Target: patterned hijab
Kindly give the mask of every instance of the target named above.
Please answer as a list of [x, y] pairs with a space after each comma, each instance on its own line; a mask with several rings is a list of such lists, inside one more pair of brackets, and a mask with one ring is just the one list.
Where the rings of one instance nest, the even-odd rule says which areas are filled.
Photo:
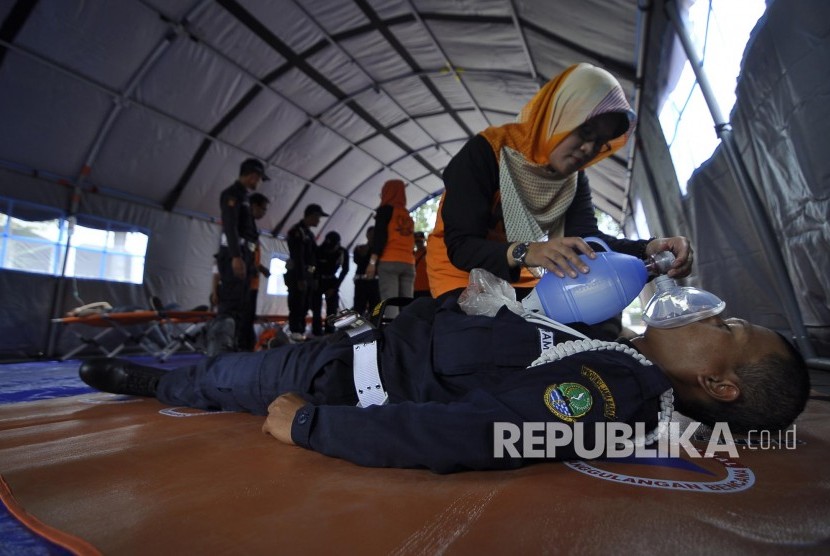
[[577, 173], [562, 177], [555, 177], [548, 160], [551, 151], [574, 130], [592, 118], [605, 113], [625, 113], [628, 118], [628, 128], [610, 142], [610, 151], [599, 154], [586, 163], [583, 169], [609, 156], [624, 146], [633, 129], [636, 119], [619, 84], [613, 76], [605, 70], [583, 62], [571, 67], [544, 85], [519, 113], [516, 122], [486, 129], [481, 133], [488, 141], [496, 154], [499, 165], [499, 183], [507, 241], [530, 241], [563, 235], [564, 229], [564, 215], [574, 198], [577, 185]]

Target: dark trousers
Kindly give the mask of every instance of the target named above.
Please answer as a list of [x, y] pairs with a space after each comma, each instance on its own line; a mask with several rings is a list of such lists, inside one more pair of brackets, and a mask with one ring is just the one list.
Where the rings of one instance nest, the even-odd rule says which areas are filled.
[[249, 299], [242, 314], [240, 319], [236, 336], [239, 349], [243, 351], [252, 351], [256, 344], [256, 335], [254, 327], [254, 323], [256, 316], [258, 289], [249, 289], [248, 294]]
[[318, 287], [312, 294], [311, 304], [312, 318], [312, 332], [316, 335], [321, 335], [324, 333], [331, 333], [335, 331], [334, 326], [327, 324], [323, 325], [322, 318], [322, 300], [325, 296], [326, 304], [326, 313], [327, 317], [336, 314], [339, 309], [339, 284], [337, 279], [325, 278], [321, 278], [318, 283]]
[[354, 283], [354, 301], [353, 310], [360, 314], [366, 314], [371, 312], [380, 301], [379, 285], [377, 279], [368, 280], [366, 279], [357, 279]]
[[292, 333], [305, 333], [306, 325], [306, 317], [310, 307], [311, 293], [313, 289], [313, 284], [311, 279], [305, 280], [305, 285], [302, 289], [297, 278], [297, 274], [293, 271], [287, 271], [285, 275], [285, 282], [288, 290], [289, 328]]
[[194, 365], [179, 368], [165, 374], [158, 383], [157, 398], [165, 404], [176, 406], [185, 406], [209, 410], [242, 411], [266, 416], [269, 404], [282, 393], [297, 392], [311, 403], [334, 405], [356, 405], [357, 399], [354, 387], [352, 367], [352, 346], [348, 338], [341, 332], [327, 338], [253, 353], [231, 353], [205, 359]]
[[234, 274], [231, 262], [232, 258], [227, 247], [221, 247], [217, 256], [217, 266], [220, 277], [220, 282], [217, 289], [218, 303], [217, 320], [228, 317], [233, 319], [235, 326], [235, 331], [233, 337], [222, 340], [226, 349], [235, 349], [238, 344], [241, 348], [240, 336], [244, 342], [245, 333], [243, 329], [243, 323], [248, 313], [256, 310], [250, 307], [251, 300], [250, 291], [250, 281], [255, 271], [253, 263], [253, 253], [245, 248], [240, 252], [246, 268], [246, 275], [244, 279], [240, 279]]

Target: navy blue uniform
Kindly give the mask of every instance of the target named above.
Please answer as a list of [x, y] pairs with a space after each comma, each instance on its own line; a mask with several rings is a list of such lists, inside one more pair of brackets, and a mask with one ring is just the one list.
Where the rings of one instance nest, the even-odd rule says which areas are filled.
[[314, 292], [314, 274], [316, 263], [316, 243], [314, 233], [301, 221], [291, 228], [286, 236], [289, 250], [289, 257], [284, 278], [288, 291], [289, 323], [290, 332], [304, 334], [306, 327], [306, 317], [310, 308], [311, 298]]
[[338, 244], [334, 248], [325, 242], [316, 249], [316, 265], [315, 274], [317, 290], [312, 294], [311, 306], [312, 314], [312, 330], [313, 334], [320, 336], [324, 333], [331, 333], [335, 331], [333, 326], [322, 321], [322, 298], [325, 297], [326, 303], [326, 316], [335, 315], [339, 310], [339, 288], [349, 271], [349, 261], [348, 252]]
[[[310, 402], [295, 415], [291, 435], [296, 444], [366, 466], [426, 467], [438, 472], [519, 467], [530, 460], [493, 457], [493, 422], [512, 423], [562, 421], [550, 407], [549, 388], [566, 383], [576, 383], [587, 389], [594, 404], [578, 420], [584, 423], [603, 421], [644, 422], [649, 430], [656, 424], [660, 395], [671, 386], [658, 367], [642, 364], [630, 355], [617, 351], [586, 352], [527, 369], [554, 334], [556, 343], [574, 338], [539, 328], [504, 309], [494, 318], [464, 315], [454, 301], [419, 298], [382, 331], [380, 358], [382, 380], [390, 398], [388, 405], [358, 408], [352, 380], [350, 340], [340, 333], [328, 341], [289, 346], [255, 354], [229, 354], [166, 375], [160, 380], [158, 398], [165, 403], [205, 408], [248, 411], [264, 415], [270, 402], [283, 392], [297, 392]], [[557, 450], [558, 460], [575, 456], [571, 450]]]
[[[222, 239], [216, 258], [220, 281], [217, 289], [218, 305], [218, 316], [233, 318], [235, 325], [235, 336], [240, 346], [246, 349], [253, 347], [254, 340], [251, 336], [252, 331], [241, 324], [246, 314], [254, 310], [249, 307], [251, 300], [250, 293], [250, 280], [257, 272], [254, 262], [254, 249], [258, 241], [258, 231], [248, 201], [249, 190], [237, 180], [220, 194], [220, 206], [222, 222]], [[243, 278], [237, 277], [233, 271], [231, 260], [236, 257], [242, 257], [247, 275]], [[222, 340], [225, 344], [234, 343], [233, 337]], [[226, 345], [224, 349], [232, 349], [233, 345]]]

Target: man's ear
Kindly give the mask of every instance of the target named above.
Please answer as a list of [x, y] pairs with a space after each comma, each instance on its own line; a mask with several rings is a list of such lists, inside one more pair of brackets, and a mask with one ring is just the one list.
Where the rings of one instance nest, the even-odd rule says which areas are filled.
[[734, 377], [724, 376], [718, 376], [711, 374], [702, 374], [697, 377], [699, 385], [707, 395], [721, 402], [733, 402], [740, 396], [740, 390], [737, 381]]

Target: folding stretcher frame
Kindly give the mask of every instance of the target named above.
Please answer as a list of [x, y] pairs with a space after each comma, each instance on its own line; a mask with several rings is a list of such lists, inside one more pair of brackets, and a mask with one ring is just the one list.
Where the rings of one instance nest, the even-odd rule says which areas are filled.
[[[52, 322], [67, 325], [80, 324], [103, 329], [90, 338], [76, 332], [80, 340], [80, 344], [59, 358], [63, 361], [73, 357], [88, 346], [92, 346], [98, 349], [107, 357], [114, 357], [129, 345], [139, 346], [147, 353], [163, 361], [180, 349], [184, 347], [194, 352], [200, 351], [196, 344], [196, 335], [207, 323], [215, 317], [215, 313], [210, 311], [162, 311], [141, 310], [126, 312], [107, 312], [91, 315], [56, 318]], [[115, 347], [108, 347], [103, 341], [114, 334], [118, 336]], [[155, 334], [157, 339], [151, 339], [151, 334]]]

